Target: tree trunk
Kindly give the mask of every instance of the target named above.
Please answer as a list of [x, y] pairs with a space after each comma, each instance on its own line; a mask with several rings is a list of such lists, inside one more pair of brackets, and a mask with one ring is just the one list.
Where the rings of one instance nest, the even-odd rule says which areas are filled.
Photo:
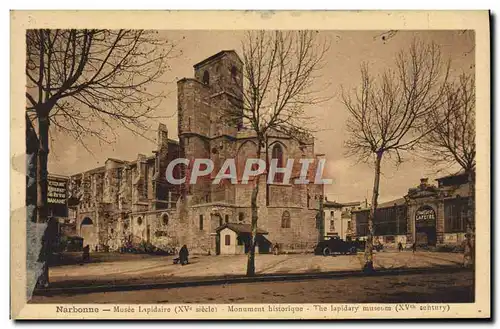
[[318, 229], [318, 243], [319, 243], [325, 239], [325, 232], [324, 211], [324, 190], [323, 193], [319, 196], [318, 205], [317, 227]]
[[[39, 145], [37, 161], [37, 223], [41, 223], [48, 224], [48, 212], [47, 195], [48, 185], [47, 178], [48, 174], [47, 165], [49, 149], [48, 141], [49, 123], [48, 111], [38, 111], [38, 131]], [[43, 270], [38, 282], [38, 286], [48, 286], [49, 282], [48, 271], [48, 263], [50, 252], [50, 238], [47, 233], [49, 232], [47, 224], [44, 234], [43, 232], [42, 245], [39, 257], [39, 262], [43, 264]]]
[[473, 170], [468, 170], [469, 195], [467, 211], [466, 227], [466, 231], [464, 252], [463, 267], [469, 267], [474, 266], [475, 254], [475, 179]]
[[365, 272], [374, 272], [373, 259], [373, 237], [374, 231], [373, 222], [377, 207], [379, 190], [380, 176], [380, 170], [383, 153], [381, 150], [376, 153], [375, 166], [375, 173], [373, 189], [372, 198], [372, 202], [370, 210], [368, 219], [368, 223], [367, 240], [365, 246], [365, 254], [364, 256], [365, 260], [365, 264], [363, 270]]
[[28, 216], [27, 221], [30, 223], [36, 223], [37, 219], [37, 184], [37, 174], [38, 154], [39, 142], [34, 128], [27, 114], [26, 116], [26, 154], [27, 158], [26, 177], [26, 204]]
[[[258, 213], [257, 199], [259, 191], [260, 175], [257, 175], [254, 180], [254, 185], [251, 196], [251, 228], [250, 247], [248, 252], [247, 267], [247, 276], [255, 276], [255, 250], [257, 233]], [[259, 142], [257, 153], [257, 159], [260, 159], [261, 153], [261, 143]]]

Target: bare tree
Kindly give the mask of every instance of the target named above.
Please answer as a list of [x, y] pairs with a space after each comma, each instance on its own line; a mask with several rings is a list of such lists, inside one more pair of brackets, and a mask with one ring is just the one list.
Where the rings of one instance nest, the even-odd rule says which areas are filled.
[[[38, 142], [37, 185], [37, 203], [36, 222], [43, 223], [47, 222], [47, 172], [49, 125], [53, 126], [82, 143], [85, 136], [93, 136], [105, 142], [114, 129], [113, 123], [140, 133], [149, 118], [151, 118], [163, 95], [149, 92], [148, 88], [153, 84], [162, 83], [161, 78], [167, 67], [167, 60], [172, 54], [173, 46], [170, 42], [160, 41], [154, 31], [132, 30], [40, 30], [27, 30], [26, 37], [26, 71], [27, 83], [26, 98], [27, 102], [26, 109], [27, 115], [37, 128]], [[46, 265], [44, 273], [43, 284], [48, 284]]]
[[384, 156], [392, 157], [399, 165], [403, 160], [403, 152], [412, 151], [427, 133], [432, 130], [433, 126], [427, 126], [426, 118], [438, 108], [442, 106], [447, 84], [449, 72], [449, 62], [442, 61], [440, 49], [435, 43], [428, 44], [414, 40], [407, 51], [403, 50], [396, 56], [396, 69], [387, 69], [381, 74], [377, 76], [372, 76], [366, 64], [361, 66], [361, 85], [351, 93], [342, 91], [342, 100], [350, 115], [346, 125], [349, 136], [345, 144], [348, 156], [356, 156], [361, 161], [367, 162], [374, 161], [374, 180], [371, 207], [369, 213], [367, 239], [365, 250], [365, 261], [364, 270], [368, 272], [373, 271], [373, 243], [374, 227], [373, 222], [378, 203], [381, 167], [381, 163]]
[[[312, 130], [306, 123], [313, 120], [307, 113], [307, 107], [327, 100], [318, 96], [318, 89], [314, 88], [313, 84], [318, 78], [318, 72], [322, 68], [324, 57], [328, 49], [328, 43], [318, 41], [317, 31], [253, 31], [247, 33], [242, 44], [244, 65], [243, 72], [243, 90], [240, 91], [242, 102], [232, 110], [227, 110], [227, 119], [236, 121], [241, 120], [255, 136], [257, 145], [256, 156], [259, 159], [268, 152], [266, 148], [268, 135], [272, 132], [299, 139], [309, 136]], [[253, 187], [251, 197], [251, 225], [252, 229], [250, 246], [248, 254], [247, 275], [251, 276], [255, 274], [255, 250], [257, 233], [258, 213], [257, 197], [259, 192], [260, 174], [253, 181]]]
[[469, 194], [466, 223], [466, 241], [464, 251], [464, 266], [469, 266], [473, 264], [474, 260], [475, 194], [476, 147], [475, 142], [475, 81], [473, 77], [463, 73], [457, 81], [448, 85], [446, 89], [445, 102], [443, 106], [434, 110], [428, 117], [429, 125], [434, 125], [435, 129], [426, 135], [421, 146], [426, 155], [426, 159], [433, 164], [439, 166], [453, 166], [458, 164], [467, 175], [469, 186]]

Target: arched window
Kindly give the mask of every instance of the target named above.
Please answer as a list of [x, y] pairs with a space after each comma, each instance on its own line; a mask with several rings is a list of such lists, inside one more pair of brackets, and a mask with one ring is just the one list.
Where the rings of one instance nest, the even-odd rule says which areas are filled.
[[208, 71], [204, 71], [203, 78], [202, 82], [204, 83], [202, 84], [209, 85], [209, 79], [210, 81], [209, 73]]
[[85, 217], [82, 222], [81, 224], [82, 226], [85, 225], [93, 225], [93, 221], [88, 217]]
[[[277, 166], [278, 168], [282, 168], [284, 167], [283, 162], [284, 164], [284, 160], [283, 149], [281, 145], [277, 143], [278, 144], [275, 144], [272, 150], [272, 156], [271, 154], [272, 159], [277, 159]], [[283, 183], [284, 173], [276, 173], [275, 175], [274, 182], [277, 183]]]
[[246, 215], [242, 212], [239, 212], [239, 214], [238, 218], [239, 222], [243, 222], [244, 220], [244, 215]]
[[231, 78], [233, 82], [236, 82], [237, 73], [237, 69], [236, 66], [233, 65], [231, 68]]
[[281, 226], [283, 228], [290, 228], [291, 226], [291, 222], [290, 213], [288, 211], [284, 211], [282, 215]]
[[167, 213], [163, 213], [165, 214], [162, 214], [162, 221], [163, 225], [166, 225], [164, 226], [168, 225], [169, 219], [169, 217]]
[[142, 225], [143, 219], [142, 221], [142, 217], [138, 217], [137, 219], [137, 223], [138, 225]]

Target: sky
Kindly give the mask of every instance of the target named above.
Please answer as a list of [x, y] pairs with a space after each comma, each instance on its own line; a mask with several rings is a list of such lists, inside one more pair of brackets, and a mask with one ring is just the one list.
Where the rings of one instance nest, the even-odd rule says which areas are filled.
[[[374, 73], [389, 68], [394, 68], [396, 54], [403, 49], [407, 49], [410, 42], [416, 37], [424, 41], [433, 41], [441, 47], [443, 57], [451, 59], [452, 75], [474, 72], [474, 33], [469, 31], [442, 30], [438, 31], [320, 31], [318, 35], [320, 39], [331, 43], [325, 58], [325, 64], [317, 81], [321, 88], [321, 96], [328, 98], [327, 102], [307, 108], [308, 113], [315, 118], [313, 123], [320, 129], [315, 134], [315, 152], [324, 154], [327, 160], [324, 176], [333, 179], [333, 184], [325, 186], [325, 193], [329, 200], [343, 202], [358, 201], [371, 198], [374, 178], [374, 170], [371, 164], [359, 163], [353, 158], [346, 157], [344, 145], [346, 138], [345, 124], [349, 114], [341, 102], [340, 93], [342, 87], [349, 90], [359, 85], [360, 79], [360, 65], [365, 62]], [[100, 144], [90, 138], [85, 141], [92, 154], [69, 137], [52, 131], [49, 161], [49, 172], [55, 174], [70, 175], [103, 165], [107, 158], [116, 158], [126, 160], [135, 160], [138, 154], [150, 155], [155, 147], [156, 126], [161, 122], [168, 126], [169, 138], [177, 139], [177, 104], [176, 81], [184, 77], [193, 77], [193, 65], [220, 51], [233, 49], [240, 54], [244, 31], [177, 31], [159, 31], [158, 37], [175, 43], [179, 52], [177, 57], [168, 61], [170, 68], [163, 79], [170, 82], [158, 87], [168, 94], [155, 113], [163, 118], [151, 123], [153, 129], [145, 133], [149, 140], [118, 127], [115, 132], [120, 138], [113, 144]], [[409, 188], [418, 185], [420, 178], [427, 177], [431, 181], [438, 177], [448, 173], [456, 172], [459, 168], [449, 168], [443, 171], [439, 168], [433, 167], [413, 154], [406, 154], [404, 163], [397, 167], [390, 161], [383, 159], [379, 195], [379, 203], [399, 198], [406, 194]]]

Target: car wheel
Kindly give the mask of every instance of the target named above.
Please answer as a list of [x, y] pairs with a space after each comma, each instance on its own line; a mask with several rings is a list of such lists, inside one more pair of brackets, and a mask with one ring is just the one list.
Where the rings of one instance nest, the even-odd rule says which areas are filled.
[[350, 252], [352, 254], [357, 254], [357, 252], [356, 247], [351, 247]]
[[326, 256], [330, 256], [331, 254], [331, 250], [327, 247], [326, 246], [323, 250], [323, 255]]

